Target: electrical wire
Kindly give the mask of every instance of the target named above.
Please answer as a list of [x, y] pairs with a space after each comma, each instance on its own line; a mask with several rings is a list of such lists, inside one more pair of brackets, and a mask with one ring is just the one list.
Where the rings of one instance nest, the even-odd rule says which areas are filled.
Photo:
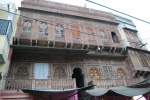
[[[43, 23], [43, 22], [47, 24], [53, 25], [54, 26], [58, 26], [52, 23], [57, 21], [54, 21], [48, 22], [37, 19], [28, 17], [23, 15], [11, 12], [6, 10], [0, 9], [2, 11], [13, 14], [19, 16], [33, 20], [38, 21]], [[108, 40], [109, 39], [113, 39], [111, 38], [107, 38], [109, 37], [105, 38], [102, 36], [88, 33], [79, 31], [76, 32], [78, 32], [88, 35], [90, 35], [103, 38]], [[140, 41], [134, 41], [134, 42], [122, 40], [118, 40], [121, 41], [130, 43], [134, 43], [140, 45], [142, 44], [136, 43]], [[76, 31], [76, 30], [71, 29], [67, 28], [63, 28], [65, 29], [73, 31]], [[105, 29], [108, 30], [110, 29]], [[118, 29], [117, 31], [119, 31]], [[66, 24], [66, 23], [65, 22], [65, 24]], [[69, 22], [69, 24], [70, 24], [70, 23]], [[111, 30], [112, 30], [112, 29], [111, 28]]]
[[87, 1], [94, 4], [98, 5], [111, 10], [116, 12], [130, 17], [143, 22], [150, 24], [150, 22], [146, 21], [136, 17], [130, 15], [125, 13], [111, 8], [98, 3], [88, 0], [85, 1]]

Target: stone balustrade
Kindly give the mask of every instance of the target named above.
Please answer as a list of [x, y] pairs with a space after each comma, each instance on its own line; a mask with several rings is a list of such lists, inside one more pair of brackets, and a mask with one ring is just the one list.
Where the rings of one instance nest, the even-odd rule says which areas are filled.
[[22, 80], [14, 79], [7, 79], [6, 82], [5, 86], [5, 90], [12, 90], [27, 89], [33, 89], [40, 90], [55, 89], [67, 89], [76, 88], [76, 86], [75, 79], [68, 79], [64, 80], [66, 79], [61, 80], [47, 79], [26, 79]]

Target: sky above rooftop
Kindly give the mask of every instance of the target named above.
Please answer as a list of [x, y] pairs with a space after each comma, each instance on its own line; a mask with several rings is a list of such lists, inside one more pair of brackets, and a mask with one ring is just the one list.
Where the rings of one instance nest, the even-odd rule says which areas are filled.
[[[150, 22], [150, 15], [149, 10], [150, 12], [150, 5], [149, 7], [150, 1], [150, 0], [92, 0], [90, 1], [96, 2], [100, 4], [104, 5], [117, 10], [133, 16], [149, 22]], [[68, 4], [80, 6], [84, 7], [86, 5], [87, 8], [90, 8], [104, 11], [108, 12], [112, 12], [112, 13], [120, 15], [124, 17], [126, 17], [132, 20], [135, 25], [136, 25], [138, 32], [140, 35], [143, 41], [143, 43], [148, 43], [148, 45], [146, 45], [149, 50], [150, 50], [150, 24], [145, 23], [132, 18], [126, 16], [115, 12], [94, 4], [88, 2], [84, 0], [49, 0], [52, 1]], [[0, 3], [7, 4], [5, 3], [12, 1], [10, 2], [15, 2], [17, 6], [20, 6], [20, 1], [22, 0], [2, 0], [2, 2]]]

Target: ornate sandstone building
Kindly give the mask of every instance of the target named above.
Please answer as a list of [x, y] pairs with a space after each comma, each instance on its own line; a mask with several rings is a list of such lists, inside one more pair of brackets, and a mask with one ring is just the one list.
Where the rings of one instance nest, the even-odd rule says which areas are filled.
[[[145, 78], [149, 76], [150, 70], [150, 60], [150, 56], [148, 51], [147, 51], [132, 45], [126, 45], [124, 39], [129, 40], [131, 36], [126, 35], [122, 36], [122, 33], [118, 30], [120, 28], [129, 34], [132, 32], [133, 35], [135, 35], [137, 40], [140, 39], [136, 36], [137, 32], [128, 28], [119, 27], [120, 23], [116, 21], [116, 17], [110, 13], [81, 7], [54, 2], [42, 0], [24, 0], [21, 7], [19, 8], [21, 16], [19, 18], [17, 24], [17, 29], [15, 34], [13, 38], [13, 42], [11, 45], [11, 51], [12, 53], [11, 62], [7, 76], [4, 80], [0, 99], [5, 100], [45, 100], [44, 97], [48, 100], [78, 100], [76, 95], [72, 95], [72, 97], [66, 96], [72, 94], [59, 94], [60, 96], [56, 95], [46, 96], [42, 95], [40, 99], [32, 93], [23, 93], [20, 89], [43, 90], [61, 90], [70, 89], [78, 87], [79, 88], [93, 84], [96, 84], [95, 88], [100, 87], [104, 87], [125, 86], [133, 84], [141, 81]], [[139, 50], [145, 52], [144, 55], [147, 55], [146, 61], [141, 59], [135, 58], [133, 54]], [[83, 100], [85, 95], [84, 92], [78, 92], [78, 98]], [[139, 63], [139, 67], [136, 65], [139, 61], [142, 64], [146, 64], [144, 66]], [[146, 71], [140, 69], [141, 68], [148, 70]], [[137, 66], [139, 69], [135, 69]]]

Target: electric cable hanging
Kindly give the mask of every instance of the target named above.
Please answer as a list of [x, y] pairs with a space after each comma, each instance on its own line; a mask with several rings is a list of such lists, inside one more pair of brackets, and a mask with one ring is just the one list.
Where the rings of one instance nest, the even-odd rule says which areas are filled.
[[111, 10], [116, 12], [130, 17], [143, 22], [150, 24], [150, 22], [146, 21], [136, 17], [130, 15], [125, 13], [111, 8], [98, 3], [94, 2], [90, 0], [85, 0], [88, 2], [98, 5]]

